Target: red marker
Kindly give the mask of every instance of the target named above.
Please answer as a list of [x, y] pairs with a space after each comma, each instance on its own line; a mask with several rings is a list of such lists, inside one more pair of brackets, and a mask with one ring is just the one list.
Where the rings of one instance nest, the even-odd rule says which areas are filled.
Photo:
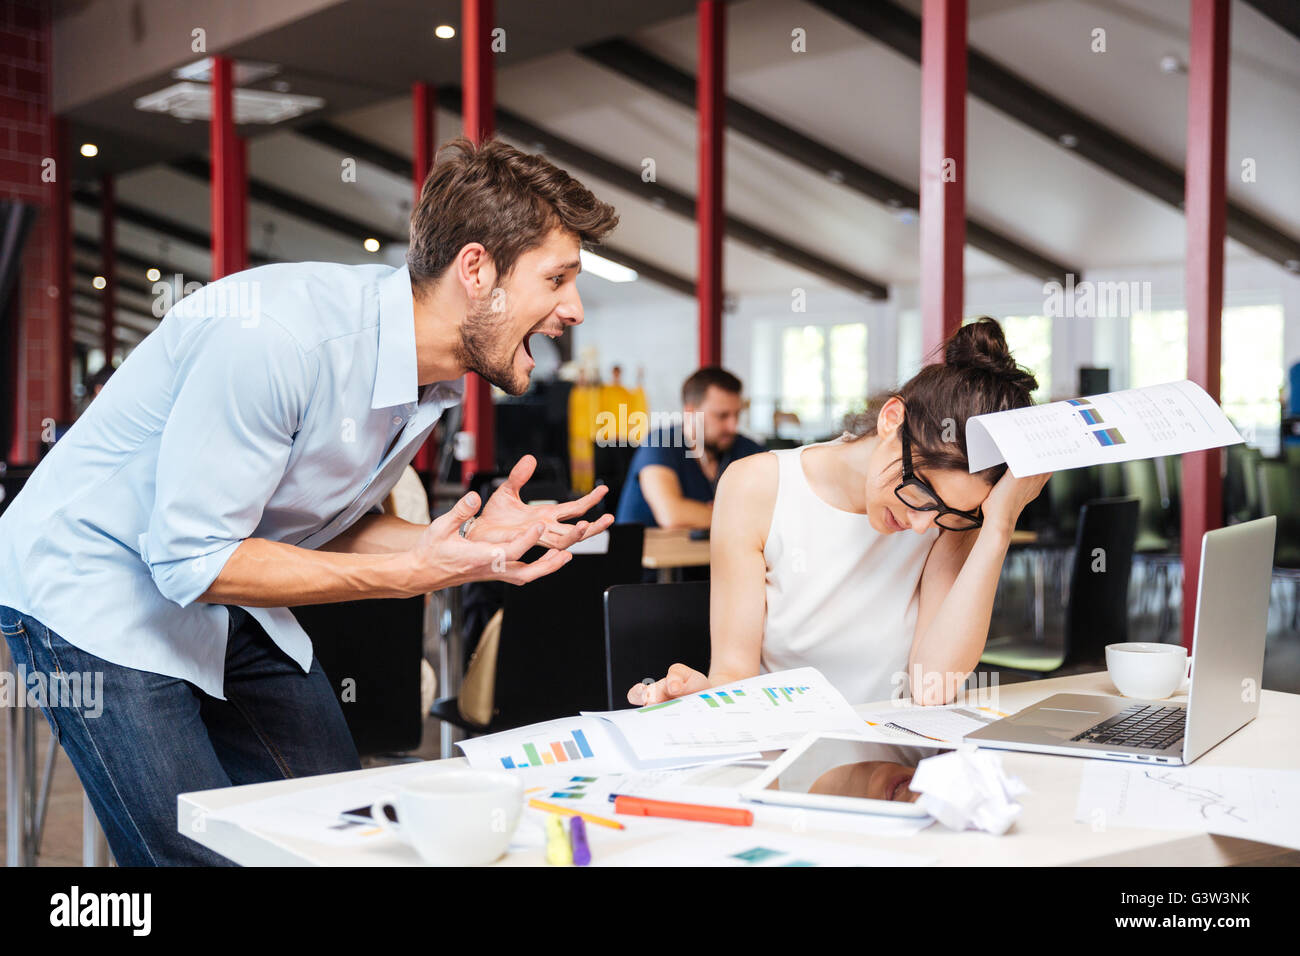
[[746, 809], [661, 801], [631, 796], [618, 795], [614, 798], [615, 812], [621, 814], [661, 817], [742, 826], [753, 825], [753, 813]]

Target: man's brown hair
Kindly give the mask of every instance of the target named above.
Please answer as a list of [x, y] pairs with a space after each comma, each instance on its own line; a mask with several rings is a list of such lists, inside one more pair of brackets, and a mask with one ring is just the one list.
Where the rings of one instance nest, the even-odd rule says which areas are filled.
[[682, 385], [682, 404], [697, 408], [704, 399], [709, 387], [713, 386], [733, 394], [741, 394], [743, 386], [740, 379], [720, 366], [708, 366], [695, 371]]
[[521, 255], [541, 244], [556, 226], [576, 234], [584, 246], [600, 242], [619, 222], [614, 207], [598, 200], [585, 186], [541, 156], [527, 154], [493, 138], [478, 145], [463, 136], [446, 143], [440, 150], [411, 217], [407, 265], [416, 292], [440, 277], [466, 243], [481, 242], [494, 262], [500, 280], [508, 276]]

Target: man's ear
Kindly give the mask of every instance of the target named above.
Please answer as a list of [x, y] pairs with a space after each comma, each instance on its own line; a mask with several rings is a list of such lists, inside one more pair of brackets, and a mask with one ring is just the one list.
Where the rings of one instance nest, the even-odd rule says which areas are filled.
[[454, 264], [457, 278], [468, 297], [472, 300], [478, 300], [488, 295], [495, 286], [497, 278], [495, 266], [485, 247], [480, 242], [466, 243], [457, 254]]

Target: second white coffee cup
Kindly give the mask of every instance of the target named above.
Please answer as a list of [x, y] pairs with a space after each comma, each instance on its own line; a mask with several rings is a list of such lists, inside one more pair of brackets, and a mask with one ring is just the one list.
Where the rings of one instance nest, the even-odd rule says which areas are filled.
[[1164, 699], [1184, 689], [1190, 678], [1190, 669], [1193, 659], [1181, 645], [1157, 643], [1132, 642], [1108, 645], [1105, 650], [1108, 674], [1121, 696], [1151, 700]]

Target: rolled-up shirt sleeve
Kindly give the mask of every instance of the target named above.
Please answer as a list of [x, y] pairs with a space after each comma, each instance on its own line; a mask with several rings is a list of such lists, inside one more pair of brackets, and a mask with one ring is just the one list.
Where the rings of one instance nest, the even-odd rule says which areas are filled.
[[139, 551], [162, 595], [184, 608], [207, 591], [239, 544], [256, 530], [266, 504], [283, 477], [317, 375], [313, 360], [281, 325], [263, 316], [257, 323], [245, 323], [236, 318], [211, 318], [178, 353], [171, 409], [161, 435], [153, 509], [147, 531], [138, 537]]

